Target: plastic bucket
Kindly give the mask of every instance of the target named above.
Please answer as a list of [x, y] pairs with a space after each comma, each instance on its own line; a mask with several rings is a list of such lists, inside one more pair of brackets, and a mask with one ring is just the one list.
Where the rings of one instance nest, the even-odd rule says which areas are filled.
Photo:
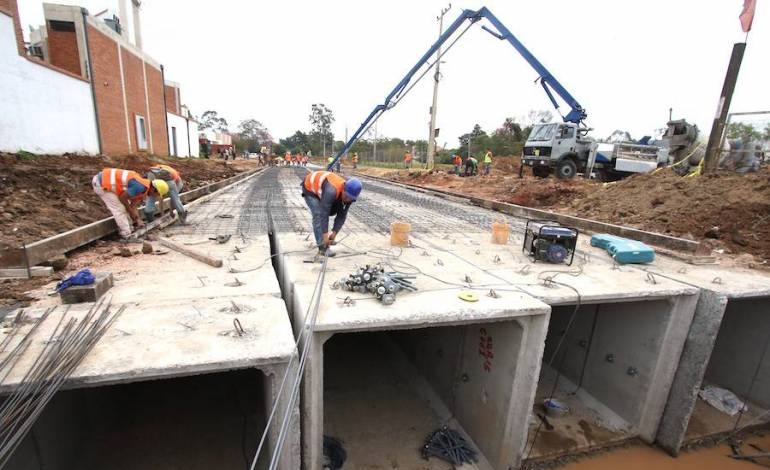
[[408, 223], [398, 222], [393, 222], [391, 225], [391, 245], [404, 247], [409, 245], [409, 234], [412, 226]]
[[494, 222], [492, 225], [492, 244], [507, 244], [510, 230], [510, 226], [506, 223], [502, 223]]

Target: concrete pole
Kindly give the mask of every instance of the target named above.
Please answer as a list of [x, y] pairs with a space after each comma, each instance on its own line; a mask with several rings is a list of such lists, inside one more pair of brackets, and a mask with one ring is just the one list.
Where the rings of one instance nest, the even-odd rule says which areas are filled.
[[717, 170], [721, 149], [720, 145], [724, 131], [731, 101], [737, 80], [738, 74], [746, 46], [746, 43], [736, 43], [733, 48], [730, 61], [721, 93], [715, 118], [714, 119], [711, 132], [705, 153], [704, 172]]
[[[436, 118], [437, 102], [438, 86], [440, 78], [440, 64], [441, 48], [439, 47], [436, 53], [436, 64], [434, 76], [434, 84], [432, 102], [430, 110], [431, 117], [430, 118], [429, 128], [428, 145], [426, 161], [426, 165], [428, 169], [432, 169], [434, 166], [435, 152], [435, 134]], [[442, 9], [440, 14], [437, 18], [439, 22], [439, 38], [443, 32], [443, 16], [452, 8], [450, 3], [446, 8]]]
[[377, 123], [375, 120], [374, 127], [374, 134], [373, 153], [372, 160], [377, 162]]

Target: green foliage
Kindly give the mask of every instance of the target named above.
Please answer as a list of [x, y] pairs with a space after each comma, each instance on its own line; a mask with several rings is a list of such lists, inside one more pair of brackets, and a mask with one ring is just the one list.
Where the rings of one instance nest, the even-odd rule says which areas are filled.
[[731, 139], [742, 138], [746, 142], [757, 140], [762, 138], [763, 134], [755, 128], [752, 124], [748, 124], [739, 122], [730, 122], [727, 127], [727, 138]]
[[[305, 153], [309, 150], [312, 150], [310, 135], [306, 134], [299, 130], [297, 130], [293, 136], [283, 139], [278, 140], [282, 148], [285, 149], [282, 153], [288, 150], [292, 152], [292, 154], [301, 152]], [[316, 154], [315, 149], [312, 153]]]
[[228, 124], [225, 118], [219, 116], [217, 112], [212, 110], [210, 110], [203, 113], [200, 119], [199, 130], [205, 130], [210, 129], [224, 132], [228, 130]]
[[260, 122], [254, 119], [242, 120], [238, 127], [238, 134], [234, 136], [233, 143], [237, 150], [253, 153], [259, 152], [261, 145], [270, 146], [273, 140], [267, 128]]
[[318, 103], [311, 106], [311, 112], [308, 118], [311, 125], [311, 136], [314, 144], [319, 144], [312, 149], [314, 155], [319, 155], [326, 154], [326, 147], [328, 143], [333, 141], [333, 135], [331, 132], [331, 125], [335, 120], [332, 110], [322, 103]]
[[16, 154], [16, 155], [19, 160], [28, 161], [34, 160], [37, 156], [37, 155], [28, 151], [21, 149]]

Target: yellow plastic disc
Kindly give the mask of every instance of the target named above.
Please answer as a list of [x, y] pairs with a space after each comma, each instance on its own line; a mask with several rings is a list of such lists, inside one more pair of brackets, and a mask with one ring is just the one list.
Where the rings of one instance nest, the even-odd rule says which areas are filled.
[[475, 302], [479, 300], [479, 299], [478, 295], [472, 292], [461, 292], [458, 296], [460, 299], [469, 302]]

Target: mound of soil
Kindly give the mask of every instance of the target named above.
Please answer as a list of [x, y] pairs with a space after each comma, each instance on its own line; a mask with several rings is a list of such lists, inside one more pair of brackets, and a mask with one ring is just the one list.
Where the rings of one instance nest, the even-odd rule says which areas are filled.
[[145, 174], [148, 168], [159, 163], [164, 163], [179, 169], [185, 182], [185, 190], [194, 189], [235, 175], [254, 165], [251, 161], [226, 162], [219, 160], [150, 157], [138, 156], [111, 157], [103, 156], [98, 157], [75, 155], [51, 156], [32, 156], [9, 154], [0, 154], [0, 249], [10, 246], [17, 247], [99, 220], [110, 215], [103, 203], [95, 194], [91, 186], [91, 178], [104, 167], [114, 167], [133, 170]]
[[496, 158], [490, 175], [464, 178], [443, 171], [362, 169], [362, 172], [421, 186], [530, 207], [539, 208], [572, 215], [700, 241], [711, 247], [722, 249], [727, 253], [747, 253], [759, 258], [759, 262], [770, 263], [770, 168], [764, 168], [758, 173], [743, 174], [721, 171], [698, 177], [680, 177], [668, 169], [654, 174], [639, 174], [614, 183], [604, 183], [577, 178], [570, 180], [561, 180], [551, 177], [544, 179], [533, 177], [528, 169], [524, 171], [524, 178], [518, 178], [519, 158], [508, 158]]

